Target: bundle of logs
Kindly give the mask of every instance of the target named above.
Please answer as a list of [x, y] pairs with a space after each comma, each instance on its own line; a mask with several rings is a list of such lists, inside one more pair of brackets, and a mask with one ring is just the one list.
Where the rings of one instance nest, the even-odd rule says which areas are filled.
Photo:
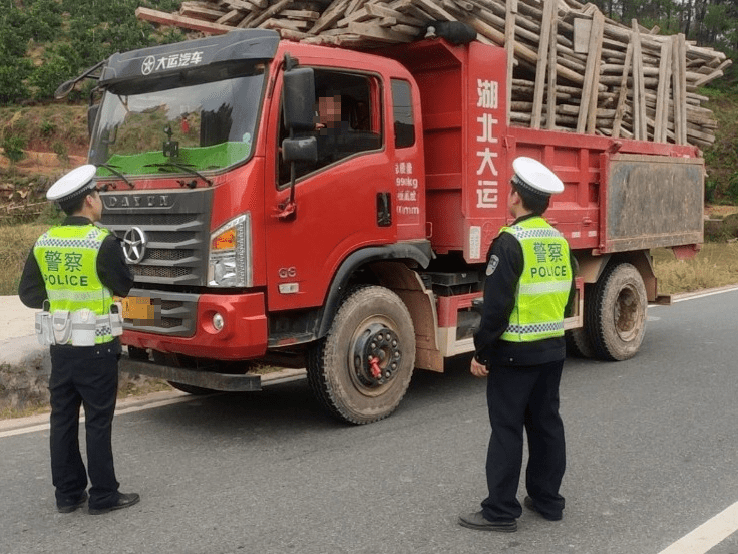
[[226, 33], [234, 28], [274, 28], [286, 39], [358, 49], [370, 49], [391, 43], [409, 42], [434, 33], [434, 21], [462, 21], [475, 29], [479, 41], [506, 47], [508, 63], [508, 121], [515, 125], [600, 134], [609, 136], [704, 147], [713, 143], [716, 124], [711, 111], [702, 105], [708, 98], [697, 93], [699, 87], [720, 76], [731, 61], [723, 53], [685, 41], [684, 35], [660, 36], [657, 29], [643, 29], [634, 19], [630, 27], [606, 18], [596, 6], [571, 0], [333, 0], [329, 3], [305, 0], [212, 0], [183, 2], [177, 15], [138, 7], [137, 18], [210, 34]]

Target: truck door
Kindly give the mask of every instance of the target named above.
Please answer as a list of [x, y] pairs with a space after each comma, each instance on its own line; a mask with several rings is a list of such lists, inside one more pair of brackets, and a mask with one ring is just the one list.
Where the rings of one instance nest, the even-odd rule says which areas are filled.
[[395, 240], [395, 225], [392, 210], [392, 200], [395, 190], [393, 168], [387, 156], [382, 104], [382, 89], [380, 77], [375, 75], [315, 68], [315, 129], [305, 134], [316, 137], [318, 149], [317, 162], [296, 162], [295, 215], [289, 218], [277, 217], [278, 206], [290, 196], [290, 166], [282, 161], [278, 147], [287, 135], [278, 101], [273, 102], [269, 128], [276, 129], [274, 151], [267, 154], [266, 165], [274, 168], [274, 180], [266, 179], [266, 225], [268, 288], [268, 309], [272, 311], [318, 306], [323, 303], [326, 292], [339, 265], [348, 254], [364, 246], [390, 243]]

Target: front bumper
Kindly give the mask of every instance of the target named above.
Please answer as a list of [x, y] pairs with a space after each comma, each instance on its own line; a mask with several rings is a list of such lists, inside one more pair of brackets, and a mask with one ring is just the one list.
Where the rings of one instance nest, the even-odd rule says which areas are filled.
[[[127, 325], [121, 338], [122, 344], [144, 349], [148, 348], [162, 352], [177, 353], [200, 358], [211, 358], [217, 360], [239, 360], [261, 358], [266, 352], [268, 335], [265, 298], [263, 292], [238, 295], [219, 295], [211, 294], [193, 295], [192, 303], [197, 304], [187, 317], [195, 320], [185, 322], [185, 327], [191, 330], [188, 336], [169, 335], [164, 332], [152, 332], [143, 325], [138, 331], [135, 325]], [[213, 318], [217, 312], [224, 318], [224, 327], [218, 331], [213, 324]], [[152, 298], [156, 298], [156, 291], [146, 291]], [[136, 289], [135, 296], [142, 296], [142, 289]]]

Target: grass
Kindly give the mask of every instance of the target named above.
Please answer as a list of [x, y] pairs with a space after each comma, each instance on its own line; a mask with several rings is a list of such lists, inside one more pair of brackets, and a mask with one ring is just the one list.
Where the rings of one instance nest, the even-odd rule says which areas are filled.
[[0, 273], [0, 295], [4, 296], [17, 294], [21, 274], [27, 257], [37, 238], [49, 228], [49, 224], [24, 224], [20, 225], [0, 226], [0, 265], [3, 269]]
[[704, 244], [702, 249], [693, 259], [682, 261], [676, 260], [670, 249], [658, 249], [653, 252], [655, 272], [658, 279], [660, 292], [666, 294], [673, 294], [697, 291], [703, 289], [720, 287], [738, 283], [738, 242]]

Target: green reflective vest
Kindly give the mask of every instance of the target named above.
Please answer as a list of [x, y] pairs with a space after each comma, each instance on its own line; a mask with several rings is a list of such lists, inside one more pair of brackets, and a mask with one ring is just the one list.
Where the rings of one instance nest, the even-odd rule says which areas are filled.
[[564, 335], [564, 315], [570, 292], [573, 277], [568, 243], [558, 231], [553, 228], [541, 217], [533, 217], [522, 221], [511, 227], [503, 227], [500, 232], [508, 232], [518, 240], [523, 251], [524, 267], [518, 283], [515, 304], [509, 319], [508, 327], [500, 338], [512, 342], [530, 342]]
[[[100, 247], [109, 232], [91, 224], [84, 226], [63, 226], [53, 227], [39, 238], [35, 244], [33, 252], [43, 277], [50, 305], [48, 311], [52, 313], [64, 310], [71, 312], [87, 308], [98, 316], [108, 315], [113, 301], [112, 292], [102, 284], [97, 274], [96, 263]], [[107, 343], [114, 338], [110, 329], [103, 326], [95, 330], [95, 344]]]

